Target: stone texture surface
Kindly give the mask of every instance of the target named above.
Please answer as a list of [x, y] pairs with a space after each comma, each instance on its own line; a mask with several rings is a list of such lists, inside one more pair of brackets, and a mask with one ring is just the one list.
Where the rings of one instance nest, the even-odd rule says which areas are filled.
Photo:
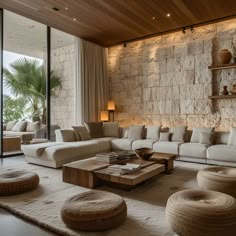
[[63, 47], [57, 48], [52, 50], [51, 57], [51, 66], [53, 71], [55, 71], [56, 75], [60, 76], [62, 80], [62, 88], [55, 91], [55, 96], [51, 96], [51, 124], [57, 124], [62, 128], [66, 128], [70, 127], [75, 124], [75, 48], [73, 43], [72, 45], [68, 45]]
[[143, 40], [127, 44], [127, 48], [120, 45], [109, 48], [109, 59], [110, 98], [116, 101], [117, 107], [115, 118], [123, 126], [139, 123], [142, 124], [161, 124], [164, 126], [180, 125], [185, 124], [190, 128], [200, 126], [214, 126], [219, 130], [227, 130], [231, 127], [236, 125], [236, 99], [213, 101], [207, 98], [213, 93], [218, 95], [224, 85], [228, 85], [229, 91], [236, 82], [236, 69], [224, 70], [213, 72], [207, 66], [218, 62], [217, 56], [217, 52], [222, 49], [226, 48], [236, 55], [236, 19], [226, 21], [196, 28], [192, 34], [188, 29], [186, 34], [179, 32]]

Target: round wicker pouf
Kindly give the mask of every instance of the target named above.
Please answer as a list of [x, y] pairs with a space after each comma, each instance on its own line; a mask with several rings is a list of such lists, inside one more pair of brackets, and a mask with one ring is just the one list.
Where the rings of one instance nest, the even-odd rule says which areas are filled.
[[61, 210], [61, 216], [65, 224], [70, 228], [79, 230], [84, 231], [102, 231], [116, 227], [121, 225], [125, 221], [127, 214], [127, 207], [125, 202], [121, 196], [111, 193], [103, 191], [92, 190], [87, 192], [76, 195], [68, 199], [64, 204]]
[[12, 171], [7, 171], [3, 173], [0, 173], [0, 196], [7, 195], [13, 195], [23, 193], [34, 189], [38, 187], [39, 181], [39, 177], [36, 173], [27, 171], [18, 171], [10, 170]]
[[213, 191], [205, 190], [196, 190], [184, 190], [176, 193], [171, 196], [168, 200], [166, 210], [166, 216], [169, 223], [172, 229], [177, 233], [182, 236], [221, 236], [223, 235], [232, 236], [236, 235], [236, 199], [230, 196], [223, 193]]
[[197, 175], [197, 180], [198, 184], [201, 188], [216, 191], [225, 193], [232, 196], [236, 198], [236, 170], [235, 168], [221, 167], [210, 167], [199, 171]]

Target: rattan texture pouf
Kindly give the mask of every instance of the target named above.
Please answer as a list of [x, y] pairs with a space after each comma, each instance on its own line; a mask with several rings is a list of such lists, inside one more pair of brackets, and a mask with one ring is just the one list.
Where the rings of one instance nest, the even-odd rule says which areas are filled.
[[210, 167], [199, 171], [197, 175], [197, 180], [198, 184], [202, 189], [206, 189], [220, 192], [225, 193], [232, 196], [236, 198], [236, 170], [235, 168], [223, 167]]
[[231, 196], [218, 192], [206, 190], [196, 190], [184, 190], [176, 193], [171, 196], [168, 200], [166, 210], [166, 214], [167, 220], [173, 230], [177, 233], [182, 236], [221, 236], [223, 235], [232, 236], [236, 235], [236, 199]]
[[121, 196], [108, 192], [95, 190], [91, 190], [74, 196], [68, 199], [64, 204], [61, 210], [61, 216], [65, 224], [70, 228], [83, 231], [102, 231], [117, 227], [121, 225], [125, 221], [127, 214], [127, 207], [125, 202]]
[[23, 193], [34, 189], [38, 187], [39, 181], [39, 177], [36, 173], [27, 171], [17, 171], [12, 170], [8, 171], [0, 172], [0, 196], [14, 195], [17, 194]]

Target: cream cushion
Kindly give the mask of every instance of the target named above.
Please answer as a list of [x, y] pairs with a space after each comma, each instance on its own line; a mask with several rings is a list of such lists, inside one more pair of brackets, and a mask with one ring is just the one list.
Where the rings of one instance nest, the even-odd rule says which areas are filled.
[[60, 130], [62, 137], [62, 141], [65, 142], [72, 142], [76, 141], [75, 133], [72, 128], [71, 130], [68, 129], [62, 129]]
[[134, 139], [122, 138], [117, 138], [119, 139], [114, 139], [110, 142], [112, 142], [112, 149], [115, 150], [132, 150], [132, 144], [134, 141]]
[[179, 150], [179, 155], [182, 156], [188, 157], [199, 158], [205, 159], [206, 157], [207, 148], [210, 146], [206, 144], [194, 143], [184, 143], [180, 145]]
[[129, 127], [128, 136], [129, 139], [143, 139], [144, 131], [144, 125], [133, 125]]
[[159, 137], [161, 126], [155, 125], [157, 126], [147, 126], [147, 133], [146, 137], [147, 139], [151, 139], [158, 140], [159, 138]]
[[170, 133], [168, 132], [161, 132], [160, 135], [159, 142], [165, 141], [169, 141], [170, 139]]
[[167, 153], [174, 154], [178, 155], [179, 151], [179, 147], [181, 143], [182, 142], [174, 142], [166, 141], [158, 142], [160, 141], [153, 143], [153, 150], [156, 152]]
[[17, 132], [21, 132], [25, 130], [27, 123], [26, 121], [18, 121], [14, 126], [12, 129], [12, 131]]
[[11, 121], [7, 123], [6, 127], [6, 131], [12, 131], [12, 129], [17, 122], [16, 119], [15, 121]]
[[226, 194], [233, 196], [235, 199], [236, 195], [236, 170], [235, 168], [223, 167], [217, 166], [219, 167], [210, 167], [199, 171], [197, 175], [197, 181], [199, 186], [204, 189], [212, 190], [225, 193]]
[[171, 137], [171, 141], [180, 142], [184, 142], [185, 134], [186, 134], [187, 126], [182, 126], [178, 127], [173, 127], [170, 129]]
[[73, 127], [76, 136], [76, 140], [78, 141], [82, 140], [82, 141], [86, 140], [90, 140], [91, 138], [91, 137], [86, 127], [84, 126], [73, 126], [72, 129]]
[[116, 227], [120, 226], [125, 220], [127, 215], [127, 207], [125, 202], [121, 196], [108, 192], [95, 190], [91, 190], [74, 196], [70, 198], [66, 201], [62, 207], [61, 211], [61, 215], [62, 219], [66, 225], [70, 228], [85, 231], [102, 231], [110, 229]]
[[38, 121], [34, 122], [28, 122], [26, 127], [26, 131], [29, 132], [34, 132], [39, 129], [40, 122]]
[[166, 218], [168, 222], [171, 227], [178, 235], [189, 236], [221, 236], [223, 235], [232, 236], [236, 235], [236, 199], [228, 195], [218, 192], [205, 190], [205, 191], [194, 189], [190, 190], [185, 190], [178, 192], [174, 194], [168, 199], [166, 209]]
[[133, 150], [146, 147], [147, 148], [151, 148], [151, 149], [153, 148], [153, 144], [158, 140], [152, 139], [143, 139], [141, 140], [134, 140], [132, 143], [132, 148]]
[[205, 133], [212, 133], [214, 132], [214, 128], [202, 127], [198, 127], [200, 128], [193, 128], [193, 130], [190, 142], [195, 143], [199, 143], [200, 141], [200, 134], [204, 132]]
[[199, 143], [204, 144], [206, 144], [211, 145], [212, 143], [212, 133], [208, 133], [202, 132], [200, 135], [200, 139]]
[[118, 139], [119, 135], [119, 129], [118, 122], [104, 122], [103, 125], [103, 129], [104, 137], [117, 137]]
[[228, 142], [228, 145], [232, 145], [236, 146], [236, 128], [231, 128]]

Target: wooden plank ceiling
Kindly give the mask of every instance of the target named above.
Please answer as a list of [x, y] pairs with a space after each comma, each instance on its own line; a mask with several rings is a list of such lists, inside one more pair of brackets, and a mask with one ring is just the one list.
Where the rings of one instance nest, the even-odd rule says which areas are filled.
[[[236, 13], [236, 0], [0, 0], [0, 7], [11, 11], [58, 29], [104, 46], [108, 46], [119, 43], [154, 34], [201, 23], [229, 16], [233, 17]], [[53, 10], [54, 6], [60, 10], [58, 11]], [[166, 16], [169, 12], [170, 17]]]

